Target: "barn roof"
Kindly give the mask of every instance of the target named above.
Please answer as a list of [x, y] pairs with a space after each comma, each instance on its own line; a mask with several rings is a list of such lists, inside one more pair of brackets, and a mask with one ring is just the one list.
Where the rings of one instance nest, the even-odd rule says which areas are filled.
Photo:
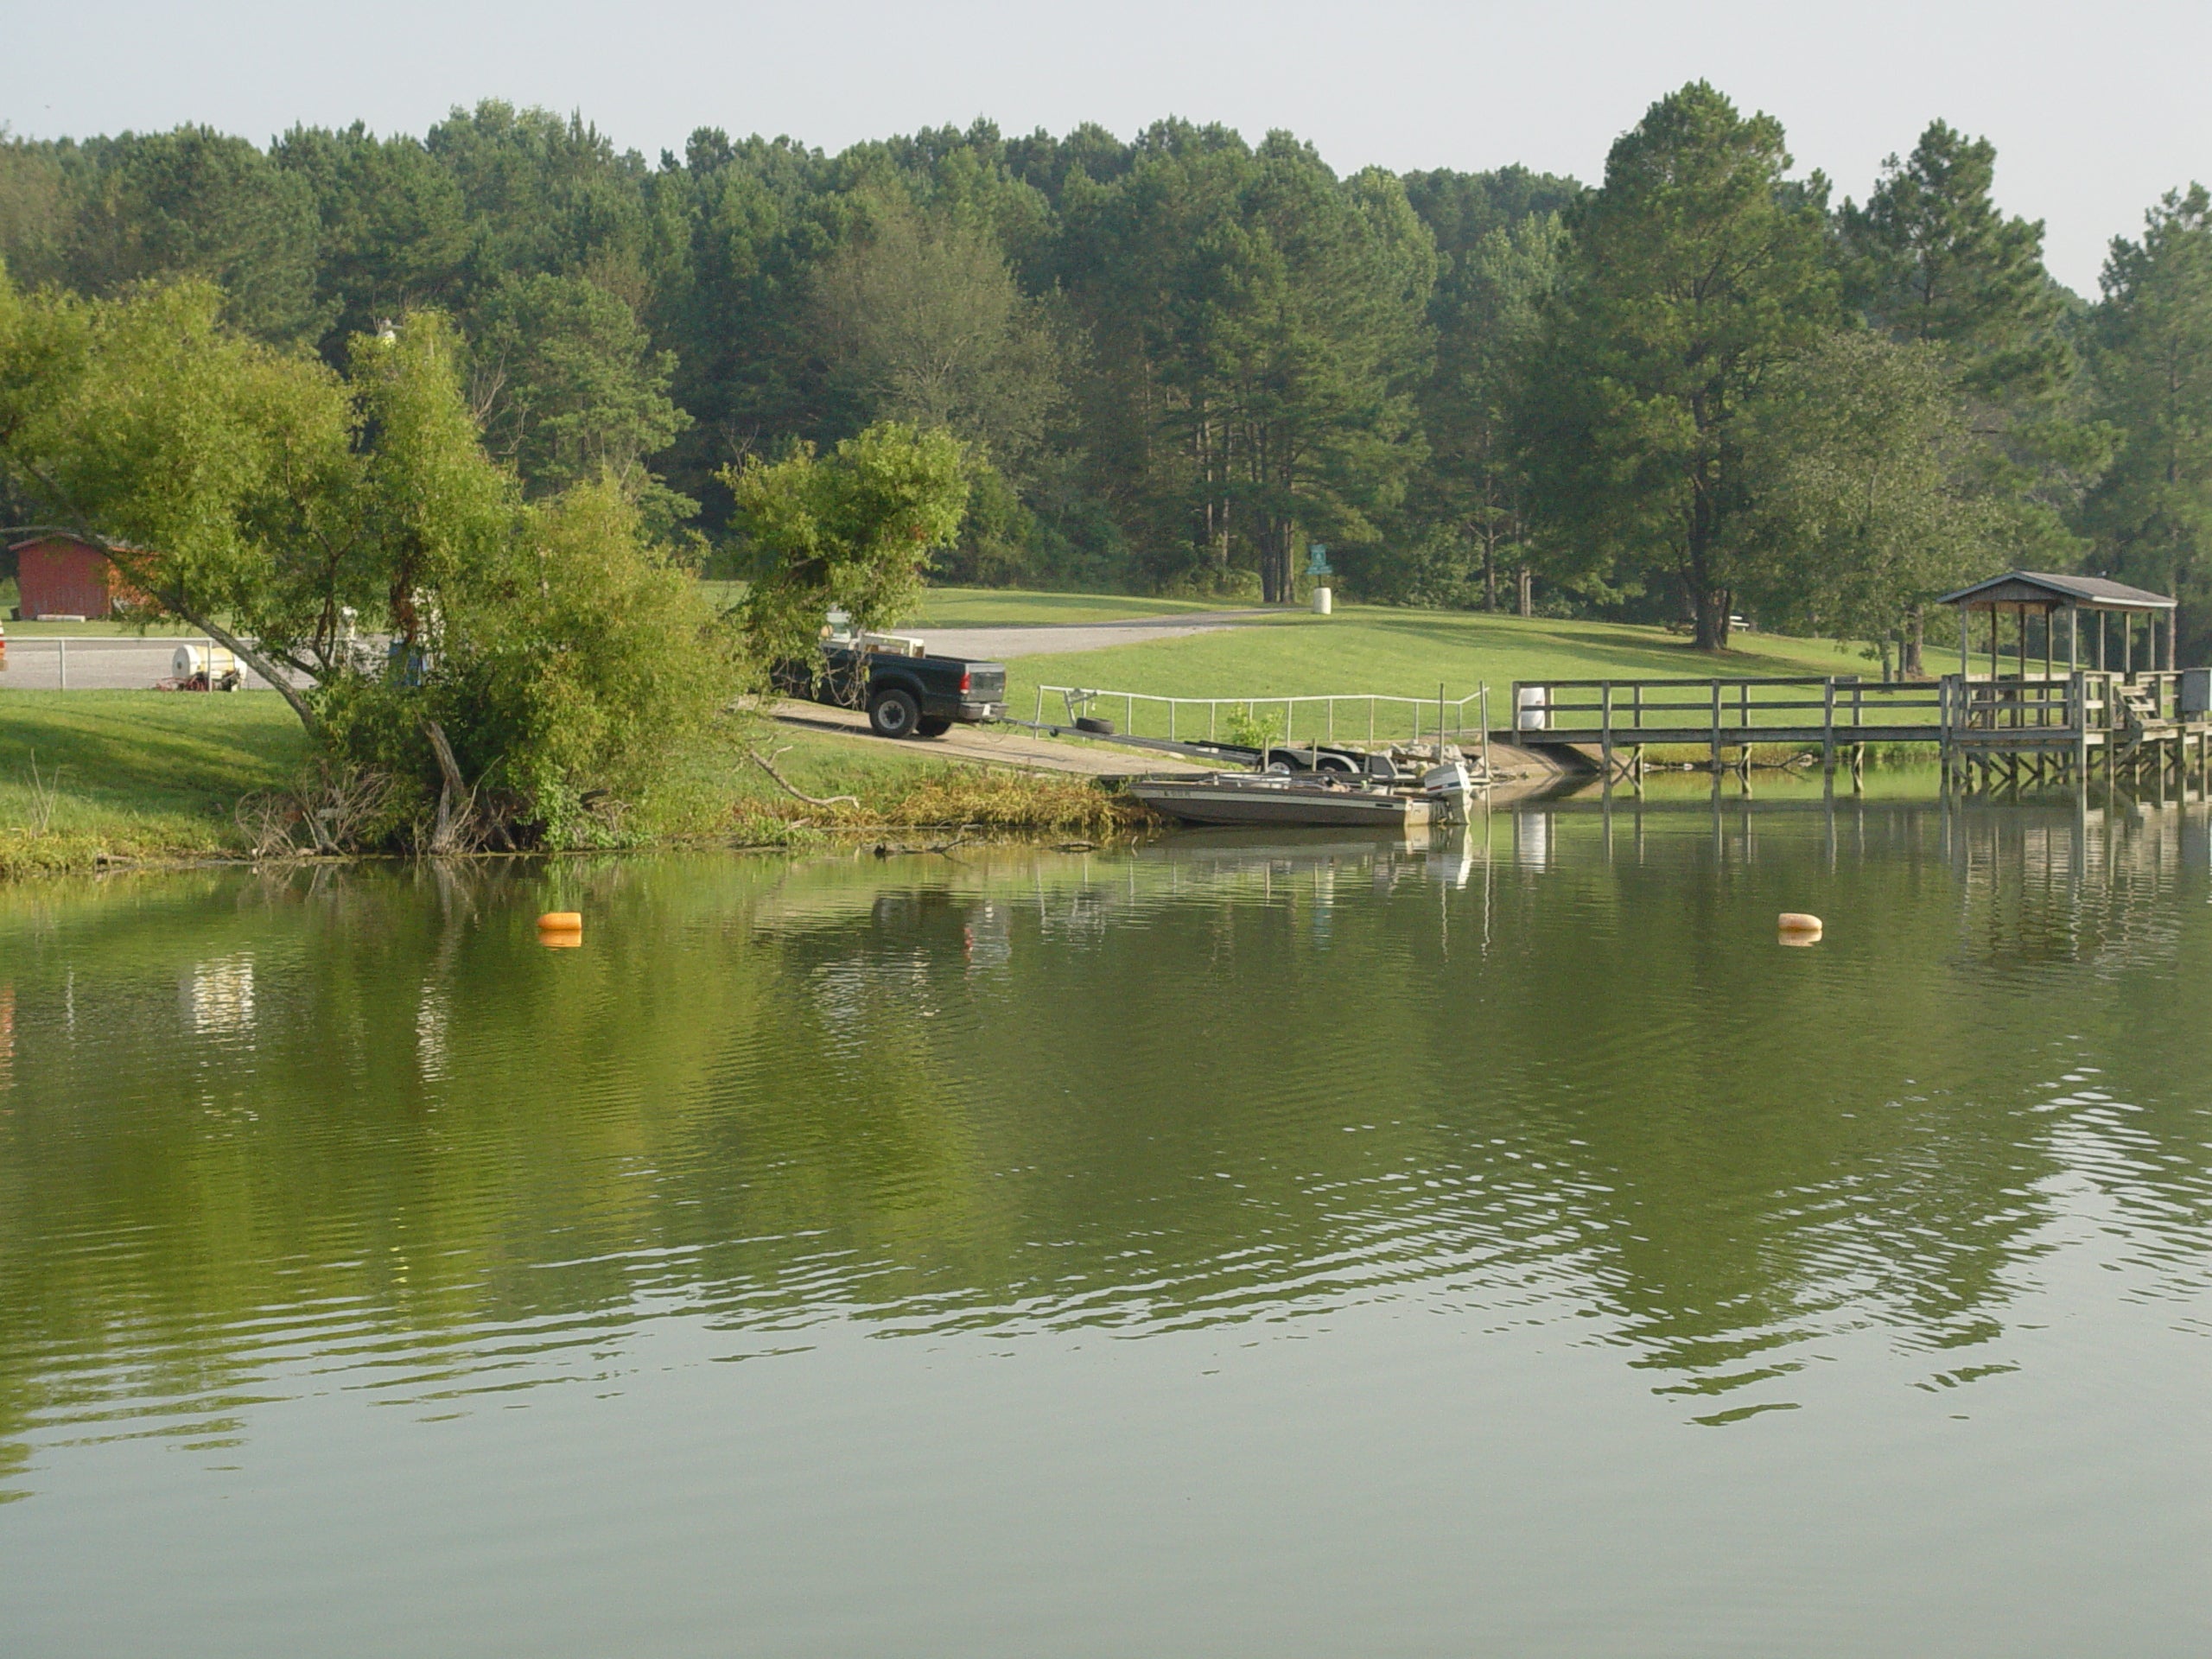
[[1941, 596], [1938, 602], [1950, 605], [2039, 603], [2098, 610], [2138, 612], [2173, 610], [2177, 604], [2176, 599], [2101, 577], [2073, 575], [2012, 571]]
[[97, 545], [86, 538], [69, 531], [56, 530], [32, 536], [23, 540], [10, 544], [8, 551], [19, 552], [29, 548], [56, 542], [64, 542], [87, 548], [96, 551], [99, 550]]

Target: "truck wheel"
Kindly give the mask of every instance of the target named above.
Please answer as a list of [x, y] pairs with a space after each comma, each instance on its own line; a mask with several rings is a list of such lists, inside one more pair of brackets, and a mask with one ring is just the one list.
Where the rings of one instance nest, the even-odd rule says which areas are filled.
[[920, 717], [918, 702], [909, 691], [893, 687], [879, 691], [869, 702], [868, 713], [871, 727], [877, 734], [893, 739], [910, 737], [915, 734]]
[[944, 735], [950, 728], [953, 722], [950, 718], [921, 716], [916, 723], [916, 731], [921, 738], [935, 738]]

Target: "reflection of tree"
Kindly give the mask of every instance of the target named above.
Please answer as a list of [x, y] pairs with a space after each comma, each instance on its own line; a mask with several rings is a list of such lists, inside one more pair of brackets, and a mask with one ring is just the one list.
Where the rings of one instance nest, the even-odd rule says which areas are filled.
[[[131, 1400], [180, 1402], [178, 1421], [230, 1421], [283, 1355], [323, 1349], [411, 1397], [529, 1382], [652, 1306], [690, 1306], [747, 1333], [856, 1313], [893, 1329], [1098, 1325], [1138, 1331], [1413, 1294], [1535, 1319], [1594, 1311], [1674, 1388], [1718, 1392], [1793, 1366], [1806, 1338], [1872, 1319], [1929, 1351], [1975, 1343], [2000, 1327], [2018, 1266], [2043, 1246], [2054, 1175], [2087, 1173], [2180, 1276], [2198, 1272], [2208, 1179], [2187, 992], [2208, 947], [2177, 902], [2183, 848], [2201, 885], [2202, 843], [2125, 824], [2094, 855], [2049, 825], [1872, 806], [1852, 814], [1618, 814], [1553, 810], [1541, 865], [1516, 865], [1503, 815], [1465, 850], [1166, 843], [1131, 860], [984, 850], [970, 863], [677, 860], [512, 870], [199, 876], [105, 887], [61, 905], [0, 896], [0, 957], [16, 1006], [11, 1078], [0, 1099], [0, 1443]], [[1820, 951], [1780, 952], [1764, 925], [1815, 895], [1833, 928]], [[590, 914], [586, 950], [539, 950], [530, 919], [553, 899]]]

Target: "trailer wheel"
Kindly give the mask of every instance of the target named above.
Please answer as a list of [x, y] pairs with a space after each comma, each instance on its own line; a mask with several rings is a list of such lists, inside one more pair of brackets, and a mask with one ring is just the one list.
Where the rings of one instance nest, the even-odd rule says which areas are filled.
[[944, 735], [950, 728], [953, 722], [950, 718], [923, 716], [916, 721], [916, 731], [921, 738], [935, 738]]
[[871, 727], [877, 734], [893, 740], [914, 735], [920, 718], [918, 702], [909, 691], [893, 687], [879, 691], [869, 702], [868, 713]]
[[1361, 769], [1348, 755], [1325, 752], [1318, 756], [1314, 767], [1316, 772], [1346, 774], [1357, 774]]

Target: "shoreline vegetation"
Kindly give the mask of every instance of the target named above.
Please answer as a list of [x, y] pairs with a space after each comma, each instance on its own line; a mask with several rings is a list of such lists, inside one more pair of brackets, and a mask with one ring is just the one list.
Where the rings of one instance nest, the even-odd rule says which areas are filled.
[[[269, 692], [205, 697], [143, 691], [0, 691], [0, 880], [257, 855], [247, 802], [273, 803], [278, 817], [311, 766], [311, 744], [288, 708]], [[822, 734], [750, 715], [716, 722], [650, 792], [605, 823], [589, 850], [644, 850], [675, 847], [805, 850], [882, 838], [902, 844], [1014, 836], [1102, 841], [1147, 828], [1143, 809], [1086, 778], [945, 757], [928, 745]], [[1656, 628], [1357, 607], [1325, 623], [1292, 614], [1215, 633], [1057, 656], [1015, 659], [1021, 688], [1061, 679], [1190, 696], [1234, 690], [1261, 693], [1362, 683], [1411, 689], [1438, 672], [1490, 682], [1498, 724], [1510, 679], [1570, 673], [1837, 671], [1850, 659], [1829, 643], [1770, 636], [1718, 663]], [[1154, 601], [1103, 596], [931, 589], [916, 626], [1053, 621], [1141, 612]], [[307, 848], [264, 846], [260, 856], [300, 855]], [[1753, 765], [1770, 768], [1790, 757], [1761, 750]], [[1651, 753], [1652, 766], [1698, 758]]]
[[[303, 836], [286, 847], [256, 846], [251, 804], [283, 800], [299, 785], [310, 756], [297, 721], [271, 693], [198, 696], [132, 691], [0, 691], [0, 880], [137, 867], [312, 855]], [[804, 850], [878, 836], [978, 837], [1021, 834], [1100, 840], [1146, 826], [1144, 809], [1086, 779], [941, 759], [868, 739], [818, 735], [749, 715], [730, 721], [695, 750], [658, 792], [629, 808], [591, 850], [615, 852], [692, 846]], [[754, 761], [767, 758], [788, 791]]]

